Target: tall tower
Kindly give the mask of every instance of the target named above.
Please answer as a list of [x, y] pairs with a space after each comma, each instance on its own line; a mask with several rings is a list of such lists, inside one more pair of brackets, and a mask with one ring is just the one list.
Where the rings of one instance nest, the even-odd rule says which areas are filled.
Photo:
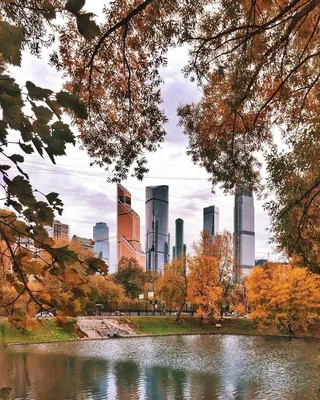
[[186, 246], [184, 243], [184, 222], [181, 218], [175, 220], [175, 245], [173, 248], [173, 258], [177, 258], [181, 255], [186, 253]]
[[95, 254], [109, 265], [109, 228], [106, 223], [102, 222], [97, 222], [93, 228], [93, 232], [94, 250]]
[[131, 193], [126, 188], [119, 184], [117, 186], [117, 226], [118, 248], [118, 262], [122, 257], [135, 258], [139, 263], [142, 268], [145, 268], [145, 255], [141, 249], [140, 236], [140, 216], [131, 208]]
[[235, 270], [234, 273], [236, 281], [238, 282], [249, 274], [250, 270], [255, 266], [255, 242], [254, 219], [254, 201], [252, 193], [248, 188], [241, 186], [236, 189], [235, 197], [234, 218], [234, 231], [235, 235], [234, 256], [234, 266]]
[[154, 186], [146, 187], [146, 270], [153, 270], [162, 273], [164, 265], [169, 262], [169, 258], [170, 236], [168, 231], [169, 205], [169, 187], [165, 185], [160, 186]]
[[213, 241], [215, 234], [216, 236], [219, 232], [219, 208], [215, 206], [210, 206], [203, 209], [203, 230], [204, 230], [208, 231], [211, 237], [212, 242]]

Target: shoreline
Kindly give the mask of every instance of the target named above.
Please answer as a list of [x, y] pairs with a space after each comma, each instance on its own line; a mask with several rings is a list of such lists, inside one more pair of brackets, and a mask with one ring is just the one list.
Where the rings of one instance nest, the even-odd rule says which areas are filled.
[[316, 341], [320, 341], [320, 337], [308, 336], [303, 336], [297, 335], [291, 336], [283, 334], [269, 334], [263, 333], [259, 334], [249, 333], [208, 332], [192, 332], [188, 333], [179, 333], [157, 334], [140, 334], [123, 336], [113, 337], [89, 338], [80, 338], [74, 339], [46, 341], [32, 342], [14, 342], [6, 343], [3, 347], [21, 346], [30, 345], [52, 344], [59, 343], [77, 342], [106, 341], [133, 339], [144, 338], [160, 337], [173, 336], [216, 336], [220, 335], [225, 336], [242, 336], [278, 338], [295, 339], [302, 339]]
[[183, 318], [180, 323], [176, 322], [174, 317], [137, 317], [118, 317], [114, 319], [104, 317], [88, 318], [82, 317], [78, 322], [78, 327], [87, 336], [80, 338], [73, 333], [68, 333], [56, 326], [53, 319], [48, 319], [42, 322], [41, 326], [37, 329], [33, 331], [19, 331], [11, 326], [7, 321], [0, 322], [0, 327], [2, 330], [2, 337], [0, 337], [0, 346], [12, 346], [34, 344], [38, 345], [67, 342], [80, 342], [102, 340], [129, 339], [133, 339], [149, 337], [178, 336], [225, 335], [283, 338], [313, 340], [320, 341], [320, 325], [314, 325], [306, 332], [298, 332], [292, 335], [288, 333], [279, 331], [275, 326], [269, 326], [259, 330], [252, 320], [231, 320], [217, 321], [222, 327], [216, 327], [215, 322], [200, 324], [200, 320], [195, 318]]

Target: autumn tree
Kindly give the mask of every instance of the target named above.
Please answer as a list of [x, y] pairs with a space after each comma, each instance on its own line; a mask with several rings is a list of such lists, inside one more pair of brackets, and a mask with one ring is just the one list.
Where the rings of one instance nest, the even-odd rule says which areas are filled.
[[306, 330], [311, 319], [319, 319], [320, 313], [320, 276], [312, 273], [305, 268], [298, 267], [293, 265], [267, 263], [262, 267], [256, 267], [251, 271], [246, 280], [246, 285], [247, 295], [251, 318], [262, 324], [276, 324], [284, 329], [287, 333], [294, 333], [297, 329], [302, 329]]
[[118, 266], [118, 270], [113, 276], [114, 282], [119, 284], [123, 286], [126, 295], [132, 299], [138, 299], [139, 294], [143, 293], [144, 289], [144, 285], [147, 280], [147, 276], [145, 272], [141, 267], [137, 260], [133, 258], [122, 257], [119, 261]]
[[184, 254], [179, 257], [174, 259], [168, 264], [164, 265], [164, 274], [158, 278], [156, 286], [156, 290], [157, 296], [161, 296], [160, 297], [171, 310], [171, 304], [176, 304], [178, 308], [176, 319], [179, 322], [181, 314], [185, 306], [187, 301], [189, 282], [189, 278], [187, 274], [187, 270], [186, 263], [188, 262]]
[[88, 285], [95, 293], [95, 301], [100, 303], [102, 302], [111, 303], [115, 303], [123, 301], [125, 297], [125, 294], [123, 286], [114, 282], [111, 276], [107, 276], [107, 277], [99, 275], [91, 275], [88, 279]]
[[[3, 161], [0, 167], [5, 205], [17, 211], [19, 221], [0, 219], [0, 234], [10, 248], [20, 234], [38, 242], [38, 248], [51, 253], [53, 258], [58, 259], [62, 270], [67, 250], [50, 250], [51, 246], [42, 226], [52, 224], [54, 213], [62, 213], [62, 203], [56, 193], [43, 194], [36, 192], [23, 168], [24, 159], [36, 152], [52, 161], [65, 154], [66, 144], [75, 144], [75, 136], [63, 117], [63, 113], [68, 113], [72, 124], [78, 127], [81, 140], [94, 162], [107, 169], [111, 181], [119, 181], [131, 174], [141, 179], [147, 170], [145, 152], [155, 151], [165, 134], [163, 124], [166, 118], [161, 108], [161, 68], [166, 66], [168, 49], [180, 45], [189, 46], [189, 61], [183, 71], [186, 76], [195, 81], [201, 90], [202, 97], [199, 103], [183, 105], [178, 110], [180, 121], [189, 140], [189, 155], [210, 173], [213, 185], [220, 183], [228, 191], [232, 191], [236, 184], [245, 184], [253, 188], [259, 188], [261, 159], [265, 153], [268, 173], [268, 188], [276, 192], [276, 201], [270, 205], [276, 240], [290, 253], [296, 242], [289, 243], [291, 225], [282, 219], [291, 209], [297, 217], [297, 229], [304, 256], [316, 241], [311, 239], [309, 224], [304, 222], [316, 207], [319, 192], [318, 157], [310, 157], [310, 143], [314, 140], [317, 148], [319, 88], [319, 4], [318, 0], [269, 1], [249, 2], [243, 0], [215, 2], [211, 0], [114, 0], [104, 7], [100, 24], [86, 8], [86, 0], [0, 0], [0, 144]], [[64, 89], [56, 93], [29, 81], [19, 86], [12, 72], [11, 66], [20, 67], [23, 50], [40, 57], [45, 47], [50, 54], [50, 64], [64, 73]], [[285, 185], [287, 192], [282, 193], [280, 177], [289, 177], [293, 168], [298, 183], [291, 193], [289, 178]], [[20, 284], [26, 288], [28, 284], [19, 261], [11, 252]], [[282, 135], [282, 151], [272, 139], [275, 126]], [[299, 164], [294, 160], [300, 148], [301, 152]], [[307, 235], [299, 235], [307, 228]], [[300, 167], [307, 164], [308, 171]], [[59, 48], [52, 47], [59, 42]]]
[[188, 265], [189, 269], [189, 278], [188, 299], [190, 301], [198, 306], [197, 313], [201, 318], [213, 317], [215, 314], [220, 313], [223, 289], [219, 284], [220, 274], [219, 272], [220, 260], [213, 255], [214, 246], [209, 238], [210, 234], [206, 231], [202, 231], [199, 241], [194, 243], [195, 256], [190, 257]]
[[219, 306], [220, 308], [220, 315], [223, 316], [224, 309], [230, 302], [229, 296], [233, 287], [233, 238], [231, 233], [227, 231], [224, 231], [220, 234], [215, 235], [213, 239], [208, 231], [205, 230], [201, 232], [200, 241], [194, 244], [194, 249], [197, 255], [201, 256], [203, 255], [215, 258], [218, 264], [218, 278], [217, 283], [222, 289], [221, 301]]
[[2, 305], [10, 312], [10, 320], [17, 328], [29, 328], [32, 324], [31, 318], [40, 310], [55, 312], [61, 321], [66, 321], [65, 315], [75, 315], [85, 309], [90, 289], [87, 284], [87, 275], [93, 272], [107, 272], [107, 267], [103, 261], [94, 257], [92, 252], [84, 251], [78, 243], [70, 243], [59, 240], [55, 241], [49, 237], [47, 232], [43, 225], [38, 225], [34, 227], [36, 234], [32, 235], [27, 231], [25, 222], [19, 219], [15, 213], [5, 210], [0, 210], [0, 231], [3, 239], [1, 249], [2, 260], [11, 263], [11, 269], [2, 274], [7, 284], [3, 288], [9, 285], [16, 291], [13, 299], [10, 287], [10, 299], [4, 300]]

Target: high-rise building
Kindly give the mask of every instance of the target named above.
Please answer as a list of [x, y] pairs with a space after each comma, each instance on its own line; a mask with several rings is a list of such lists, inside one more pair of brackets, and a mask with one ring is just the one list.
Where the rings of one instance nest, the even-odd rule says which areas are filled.
[[93, 250], [93, 241], [91, 239], [85, 238], [75, 235], [73, 235], [72, 240], [72, 241], [77, 242], [81, 245], [83, 249], [88, 250]]
[[52, 226], [47, 226], [46, 228], [50, 237], [57, 238], [63, 238], [69, 240], [69, 225], [67, 224], [62, 223], [58, 220], [54, 220]]
[[140, 216], [131, 208], [131, 193], [126, 188], [119, 184], [117, 186], [117, 227], [118, 249], [118, 262], [122, 257], [135, 258], [139, 263], [142, 268], [145, 268], [145, 255], [141, 249], [140, 236]]
[[106, 223], [102, 222], [97, 222], [93, 228], [94, 251], [97, 257], [101, 258], [105, 263], [109, 265], [109, 228]]
[[215, 206], [210, 206], [203, 209], [203, 230], [204, 230], [208, 231], [211, 237], [212, 242], [213, 241], [215, 234], [216, 236], [219, 232], [219, 208]]
[[146, 187], [146, 269], [162, 273], [164, 265], [169, 262], [170, 236], [168, 231], [169, 219], [169, 187], [165, 185], [160, 186], [154, 186]]
[[175, 220], [175, 245], [173, 248], [173, 258], [177, 258], [183, 254], [186, 254], [186, 246], [184, 243], [184, 222], [181, 218]]
[[255, 266], [255, 242], [254, 219], [254, 201], [252, 193], [248, 188], [241, 186], [236, 189], [235, 197], [234, 218], [234, 231], [235, 235], [234, 256], [234, 266], [235, 270], [234, 272], [235, 278], [238, 282], [249, 274], [250, 270]]

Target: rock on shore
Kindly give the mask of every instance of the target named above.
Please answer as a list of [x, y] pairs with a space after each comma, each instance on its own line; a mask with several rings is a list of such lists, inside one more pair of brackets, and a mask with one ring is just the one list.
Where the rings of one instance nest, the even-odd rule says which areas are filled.
[[136, 335], [136, 333], [125, 321], [111, 318], [107, 317], [78, 317], [77, 322], [78, 328], [85, 334], [84, 337], [89, 339], [93, 339], [117, 337], [129, 336]]

